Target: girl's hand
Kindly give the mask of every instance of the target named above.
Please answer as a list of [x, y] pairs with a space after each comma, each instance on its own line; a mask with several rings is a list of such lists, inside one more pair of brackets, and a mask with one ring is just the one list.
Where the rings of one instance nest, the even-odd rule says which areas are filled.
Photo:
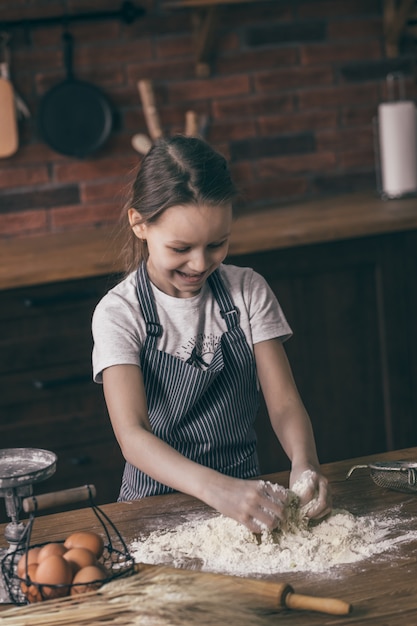
[[321, 519], [330, 513], [332, 509], [332, 505], [331, 494], [327, 479], [321, 473], [315, 469], [293, 468], [290, 475], [290, 489], [299, 496], [302, 509], [305, 516], [311, 519]]
[[279, 485], [261, 480], [240, 479], [223, 476], [221, 481], [205, 501], [222, 514], [244, 525], [253, 533], [259, 533], [265, 530], [272, 530], [281, 524], [286, 519], [286, 507], [288, 500], [288, 490]]

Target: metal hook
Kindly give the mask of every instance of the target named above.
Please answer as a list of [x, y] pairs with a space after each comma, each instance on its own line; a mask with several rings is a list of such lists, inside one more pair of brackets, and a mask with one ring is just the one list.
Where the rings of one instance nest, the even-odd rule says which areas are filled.
[[386, 78], [388, 90], [388, 96], [390, 101], [395, 101], [395, 86], [397, 83], [399, 91], [399, 100], [406, 100], [405, 88], [405, 84], [404, 75], [398, 72], [394, 72], [388, 74]]

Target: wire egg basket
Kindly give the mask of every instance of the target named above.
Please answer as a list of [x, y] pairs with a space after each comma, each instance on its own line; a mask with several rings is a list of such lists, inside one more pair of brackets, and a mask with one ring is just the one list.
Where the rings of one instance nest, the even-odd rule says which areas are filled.
[[[32, 530], [36, 515], [31, 514], [22, 536], [15, 549], [7, 553], [1, 562], [1, 570], [5, 586], [7, 590], [12, 603], [16, 605], [23, 605], [32, 602], [38, 602], [57, 597], [94, 590], [116, 578], [128, 576], [134, 573], [135, 565], [134, 559], [130, 553], [125, 542], [117, 528], [107, 515], [95, 503], [90, 492], [90, 509], [100, 523], [101, 528], [105, 536], [103, 553], [97, 560], [97, 567], [103, 571], [103, 577], [81, 583], [60, 584], [38, 583], [31, 579], [28, 572], [29, 565], [27, 556], [30, 550], [46, 546], [49, 542], [31, 545], [30, 543]], [[23, 555], [26, 555], [23, 575], [17, 573], [18, 564]], [[64, 544], [65, 540], [52, 542], [58, 544]]]

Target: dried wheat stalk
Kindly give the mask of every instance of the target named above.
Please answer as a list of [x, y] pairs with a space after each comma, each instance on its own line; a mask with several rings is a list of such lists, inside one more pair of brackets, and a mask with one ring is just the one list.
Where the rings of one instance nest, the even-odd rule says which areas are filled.
[[0, 626], [71, 626], [75, 624], [83, 626], [101, 626], [105, 625], [126, 626], [140, 625], [145, 626], [217, 626], [222, 623], [231, 626], [269, 626], [276, 623], [276, 614], [252, 606], [250, 602], [244, 595], [236, 593], [235, 587], [217, 583], [190, 571], [188, 575], [177, 575], [171, 570], [166, 570], [162, 567], [157, 570], [141, 572], [130, 577], [117, 579], [105, 585], [95, 592], [48, 601], [23, 607], [15, 607], [0, 613]]

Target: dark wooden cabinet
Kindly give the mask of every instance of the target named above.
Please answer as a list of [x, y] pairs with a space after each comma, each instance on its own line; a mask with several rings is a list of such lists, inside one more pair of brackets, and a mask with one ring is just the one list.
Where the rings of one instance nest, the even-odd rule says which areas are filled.
[[[320, 459], [325, 462], [417, 445], [417, 399], [415, 385], [417, 378], [417, 232], [407, 232], [310, 246], [230, 257], [230, 262], [253, 267], [267, 279], [276, 294], [295, 334], [285, 345], [298, 387], [313, 423]], [[263, 471], [269, 472], [288, 467], [288, 461], [274, 438], [264, 405], [258, 419], [259, 452]]]
[[[92, 346], [91, 319], [94, 308], [101, 297], [114, 284], [115, 278], [97, 278], [8, 290], [1, 293], [0, 324], [0, 438], [2, 448], [25, 447], [46, 448], [56, 453], [58, 457], [56, 473], [46, 481], [36, 485], [35, 493], [54, 491], [91, 483], [97, 487], [97, 503], [116, 501], [124, 463], [107, 414], [101, 386], [92, 382], [91, 355]], [[4, 508], [0, 504], [0, 518], [4, 519]]]
[[[266, 278], [276, 294], [295, 334], [285, 345], [301, 395], [313, 422], [320, 460], [327, 462], [417, 445], [417, 230], [229, 257], [228, 262], [252, 267]], [[91, 315], [99, 299], [116, 281], [118, 277], [94, 277], [86, 279], [8, 290], [0, 293], [0, 447], [44, 447], [57, 453], [58, 459], [56, 475], [36, 487], [36, 492], [53, 491], [89, 483], [96, 484], [98, 504], [117, 500], [124, 462], [110, 424], [101, 387], [92, 382], [91, 361]], [[290, 466], [271, 429], [263, 403], [256, 425], [262, 471], [267, 474]], [[0, 518], [4, 519], [1, 503]]]

